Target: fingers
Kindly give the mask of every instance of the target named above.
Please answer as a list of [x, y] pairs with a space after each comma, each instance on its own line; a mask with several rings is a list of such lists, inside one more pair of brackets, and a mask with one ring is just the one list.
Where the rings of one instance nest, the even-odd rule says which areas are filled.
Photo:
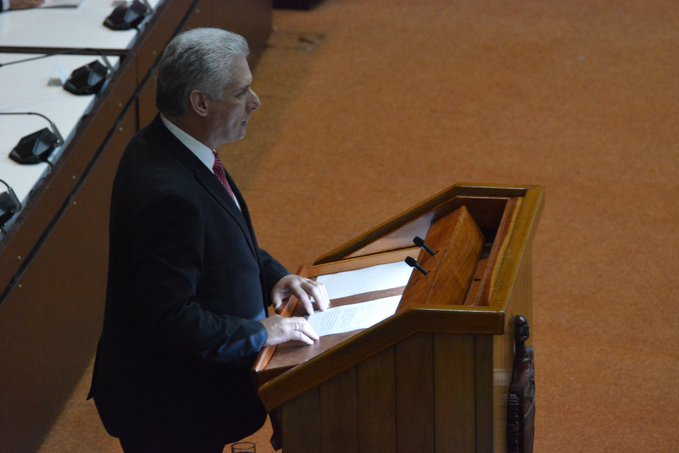
[[301, 333], [305, 336], [313, 341], [316, 341], [320, 338], [311, 325], [306, 319], [302, 318], [290, 318], [296, 321], [296, 331]]
[[329, 304], [329, 298], [327, 290], [324, 284], [311, 280], [307, 280], [307, 289], [311, 294], [315, 302], [317, 307], [320, 311], [324, 311], [328, 308]]
[[293, 291], [302, 303], [307, 314], [312, 314], [314, 311], [313, 306], [314, 301], [319, 311], [325, 311], [329, 305], [329, 299], [326, 287], [321, 283], [308, 279], [300, 278], [298, 284], [293, 286]]
[[280, 313], [282, 309], [282, 297], [280, 293], [278, 292], [273, 292], [272, 294], [271, 301], [276, 313]]
[[274, 315], [261, 321], [268, 333], [267, 344], [269, 346], [294, 341], [310, 345], [320, 338], [305, 318], [299, 317], [286, 318], [279, 315]]
[[310, 345], [319, 339], [318, 336], [312, 327], [305, 318], [298, 317], [286, 318], [283, 322], [287, 325], [285, 326], [287, 341], [295, 341]]
[[314, 302], [319, 311], [325, 311], [329, 306], [329, 297], [326, 287], [321, 283], [297, 275], [289, 274], [281, 279], [274, 287], [272, 293], [272, 303], [276, 311], [280, 313], [283, 303], [291, 294], [296, 296], [301, 304], [302, 312], [311, 315], [314, 311]]
[[272, 290], [271, 297], [271, 301], [274, 308], [277, 313], [282, 313], [284, 303], [289, 299], [291, 292], [289, 288], [277, 286]]
[[302, 304], [304, 309], [304, 313], [309, 314], [313, 314], [314, 310], [313, 308], [313, 304], [303, 284], [304, 282], [301, 278], [298, 282], [293, 283], [292, 288], [294, 295], [299, 299]]

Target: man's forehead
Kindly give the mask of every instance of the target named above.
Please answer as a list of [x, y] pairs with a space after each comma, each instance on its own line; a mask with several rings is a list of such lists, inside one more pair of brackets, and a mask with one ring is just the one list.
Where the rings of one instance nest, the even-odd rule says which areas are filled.
[[249, 66], [245, 57], [240, 57], [235, 60], [235, 63], [233, 68], [232, 79], [230, 86], [233, 87], [244, 87], [249, 86], [252, 82], [252, 75]]

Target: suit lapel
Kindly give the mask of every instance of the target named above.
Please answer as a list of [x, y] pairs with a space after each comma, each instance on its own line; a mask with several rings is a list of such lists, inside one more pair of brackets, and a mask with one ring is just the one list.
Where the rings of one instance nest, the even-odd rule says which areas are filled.
[[[226, 190], [212, 173], [205, 169], [206, 175], [202, 172], [193, 172], [196, 179], [219, 204], [223, 207], [239, 226], [246, 238], [253, 254], [257, 255], [252, 235], [243, 213], [238, 208], [230, 197]], [[239, 198], [239, 202], [243, 208], [246, 205]], [[232, 188], [234, 187], [232, 183]]]
[[231, 177], [228, 171], [225, 168], [225, 173], [229, 183], [234, 193], [241, 208], [241, 213], [245, 220], [255, 247], [255, 251], [259, 250], [254, 229], [252, 225], [248, 207], [246, 202], [239, 189], [237, 185]]
[[249, 220], [246, 220], [247, 210], [245, 203], [240, 193], [231, 179], [227, 171], [227, 177], [237, 196], [239, 203], [244, 210], [243, 214], [238, 208], [230, 197], [226, 190], [212, 172], [163, 125], [158, 115], [151, 125], [155, 132], [162, 141], [166, 143], [167, 147], [173, 151], [173, 154], [177, 160], [191, 171], [198, 182], [221, 207], [229, 214], [239, 227], [244, 235], [253, 254], [258, 258], [257, 249]]

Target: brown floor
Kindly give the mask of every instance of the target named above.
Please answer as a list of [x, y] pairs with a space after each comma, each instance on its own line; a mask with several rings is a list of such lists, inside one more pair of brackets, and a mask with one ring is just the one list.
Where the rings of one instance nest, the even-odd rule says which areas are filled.
[[[679, 132], [670, 118], [677, 120], [679, 92], [679, 11], [674, 0], [472, 0], [328, 0], [313, 12], [276, 12], [271, 47], [260, 62], [254, 86], [264, 104], [254, 118], [247, 141], [222, 150], [223, 160], [247, 195], [262, 244], [292, 270], [456, 181], [539, 184], [547, 188], [547, 203], [535, 242], [534, 295], [539, 398], [536, 452], [679, 452], [679, 430], [673, 420], [679, 408], [679, 317], [675, 307], [679, 297], [679, 237], [674, 230], [679, 223]], [[104, 434], [91, 404], [84, 401], [86, 375], [40, 452], [119, 452], [118, 445]], [[269, 451], [266, 428], [256, 436], [259, 453]]]

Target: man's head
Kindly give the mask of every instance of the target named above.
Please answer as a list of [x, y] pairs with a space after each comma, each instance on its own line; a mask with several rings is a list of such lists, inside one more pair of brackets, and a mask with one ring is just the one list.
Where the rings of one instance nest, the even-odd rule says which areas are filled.
[[252, 77], [246, 58], [249, 52], [247, 43], [242, 36], [224, 30], [211, 28], [200, 28], [188, 31], [178, 35], [168, 44], [158, 65], [156, 104], [160, 112], [188, 130], [187, 131], [213, 148], [244, 138], [250, 114], [260, 106], [260, 100], [250, 87]]

